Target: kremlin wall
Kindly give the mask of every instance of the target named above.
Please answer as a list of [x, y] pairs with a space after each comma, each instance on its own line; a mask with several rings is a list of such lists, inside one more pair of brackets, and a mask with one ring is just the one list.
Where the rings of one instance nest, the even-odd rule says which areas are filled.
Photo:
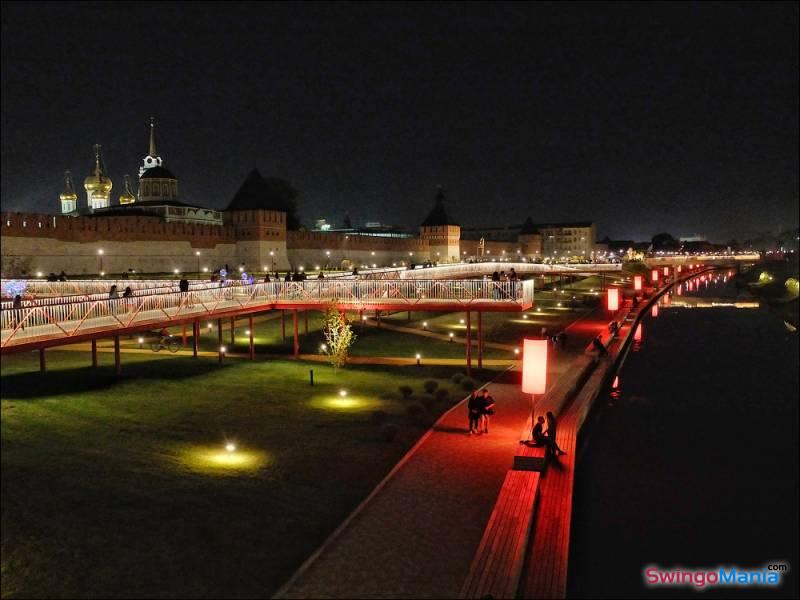
[[[287, 211], [271, 184], [256, 171], [252, 171], [227, 208], [221, 212], [178, 201], [178, 179], [164, 167], [155, 142], [155, 124], [151, 118], [149, 152], [139, 170], [139, 194], [135, 194], [126, 174], [118, 204], [111, 205], [112, 182], [105, 173], [100, 146], [95, 146], [95, 168], [83, 182], [86, 193], [85, 208], [80, 209], [70, 172], [66, 172], [60, 215], [4, 212], [1, 217], [2, 278], [29, 277], [64, 271], [71, 276], [103, 274], [118, 275], [132, 270], [138, 273], [210, 273], [227, 263], [231, 268], [242, 266], [251, 274], [279, 270], [348, 269], [365, 266], [396, 266], [427, 262], [449, 263], [480, 257], [496, 259], [525, 257], [532, 261], [546, 256], [588, 256], [595, 251], [593, 223], [534, 226], [530, 219], [505, 239], [490, 239], [473, 230], [475, 239], [462, 239], [462, 230], [446, 213], [442, 189], [436, 195], [432, 211], [422, 223], [418, 235], [390, 235], [362, 230], [335, 231], [287, 230]], [[546, 227], [544, 237], [536, 227]]]

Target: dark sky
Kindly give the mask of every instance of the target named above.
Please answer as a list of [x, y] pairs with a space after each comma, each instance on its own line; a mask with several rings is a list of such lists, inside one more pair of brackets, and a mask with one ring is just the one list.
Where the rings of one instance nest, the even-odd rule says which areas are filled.
[[289, 179], [299, 191], [300, 218], [308, 225], [320, 216], [339, 222], [348, 210], [356, 224], [374, 220], [416, 228], [430, 209], [437, 184], [445, 186], [449, 211], [463, 225], [520, 223], [528, 214], [536, 221], [595, 220], [600, 236], [645, 239], [662, 230], [680, 236], [700, 233], [720, 241], [798, 225], [798, 3], [703, 4], [401, 4], [73, 3], [2, 3], [2, 208], [58, 212], [63, 170], [72, 169], [85, 205], [82, 183], [92, 164], [92, 143], [102, 143], [116, 203], [124, 173], [136, 174], [147, 147], [148, 115], [157, 116], [159, 149], [166, 165], [178, 176], [183, 201], [224, 208], [251, 168]]

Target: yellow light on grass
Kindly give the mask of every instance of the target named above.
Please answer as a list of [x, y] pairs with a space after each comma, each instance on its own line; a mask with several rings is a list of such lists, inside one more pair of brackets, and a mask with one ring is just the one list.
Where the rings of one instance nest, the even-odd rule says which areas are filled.
[[271, 462], [267, 454], [261, 451], [238, 449], [234, 443], [226, 443], [224, 447], [214, 446], [192, 446], [181, 451], [179, 457], [180, 462], [195, 471], [211, 475], [236, 475], [256, 471]]
[[230, 453], [231, 452], [235, 452], [236, 450], [236, 445], [233, 443], [229, 442], [225, 444], [225, 450]]
[[343, 389], [339, 391], [339, 396], [342, 397], [346, 397], [347, 395], [347, 391]]

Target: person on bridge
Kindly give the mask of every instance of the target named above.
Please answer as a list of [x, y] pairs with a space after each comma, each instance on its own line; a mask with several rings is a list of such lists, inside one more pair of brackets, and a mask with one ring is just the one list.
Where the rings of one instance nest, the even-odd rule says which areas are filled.
[[264, 283], [268, 283], [271, 281], [269, 273], [265, 273], [265, 276], [263, 281]]
[[556, 435], [557, 429], [557, 422], [555, 416], [551, 411], [546, 411], [546, 416], [547, 430], [544, 435], [551, 441], [553, 448], [558, 455], [563, 455], [567, 453], [561, 450], [557, 443]]
[[16, 327], [19, 326], [21, 330], [25, 329], [24, 323], [22, 317], [22, 298], [20, 294], [16, 294], [13, 300], [12, 307], [12, 327]]
[[58, 281], [62, 282], [66, 282], [68, 280], [67, 277], [67, 276], [64, 270], [63, 269], [59, 275], [58, 280]]
[[109, 299], [118, 299], [119, 295], [117, 285], [112, 285], [109, 292]]

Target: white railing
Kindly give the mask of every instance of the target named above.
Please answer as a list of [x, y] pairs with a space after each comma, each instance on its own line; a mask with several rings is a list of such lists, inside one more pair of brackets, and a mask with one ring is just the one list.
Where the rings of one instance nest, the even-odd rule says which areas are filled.
[[[4, 298], [11, 298], [22, 290], [22, 295], [28, 297], [35, 297], [46, 296], [50, 297], [84, 295], [108, 293], [112, 285], [116, 285], [121, 294], [126, 287], [130, 287], [135, 292], [141, 290], [151, 290], [161, 288], [178, 290], [179, 280], [162, 279], [158, 280], [95, 279], [51, 282], [39, 279], [3, 279], [0, 283], [0, 294]], [[206, 285], [211, 283], [207, 280], [191, 280], [189, 285]]]
[[422, 279], [439, 278], [446, 279], [484, 275], [488, 275], [494, 272], [504, 272], [508, 274], [513, 268], [517, 274], [556, 274], [573, 273], [577, 274], [586, 273], [597, 273], [618, 272], [622, 270], [621, 263], [609, 264], [602, 263], [570, 264], [542, 264], [523, 262], [497, 262], [462, 263], [451, 265], [442, 265], [424, 268], [418, 265], [414, 270], [406, 270], [398, 272], [400, 279]]
[[344, 309], [361, 310], [383, 306], [395, 310], [412, 310], [416, 307], [434, 308], [438, 305], [451, 310], [509, 310], [529, 308], [533, 304], [534, 282], [496, 282], [476, 280], [342, 281], [324, 279], [301, 282], [273, 282], [241, 286], [213, 287], [192, 290], [186, 293], [172, 292], [140, 295], [128, 298], [83, 300], [7, 309], [0, 311], [0, 321], [3, 349], [20, 344], [73, 337], [84, 334], [109, 334], [116, 330], [135, 328], [160, 328], [174, 322], [269, 309], [279, 307], [321, 307], [332, 302]]

